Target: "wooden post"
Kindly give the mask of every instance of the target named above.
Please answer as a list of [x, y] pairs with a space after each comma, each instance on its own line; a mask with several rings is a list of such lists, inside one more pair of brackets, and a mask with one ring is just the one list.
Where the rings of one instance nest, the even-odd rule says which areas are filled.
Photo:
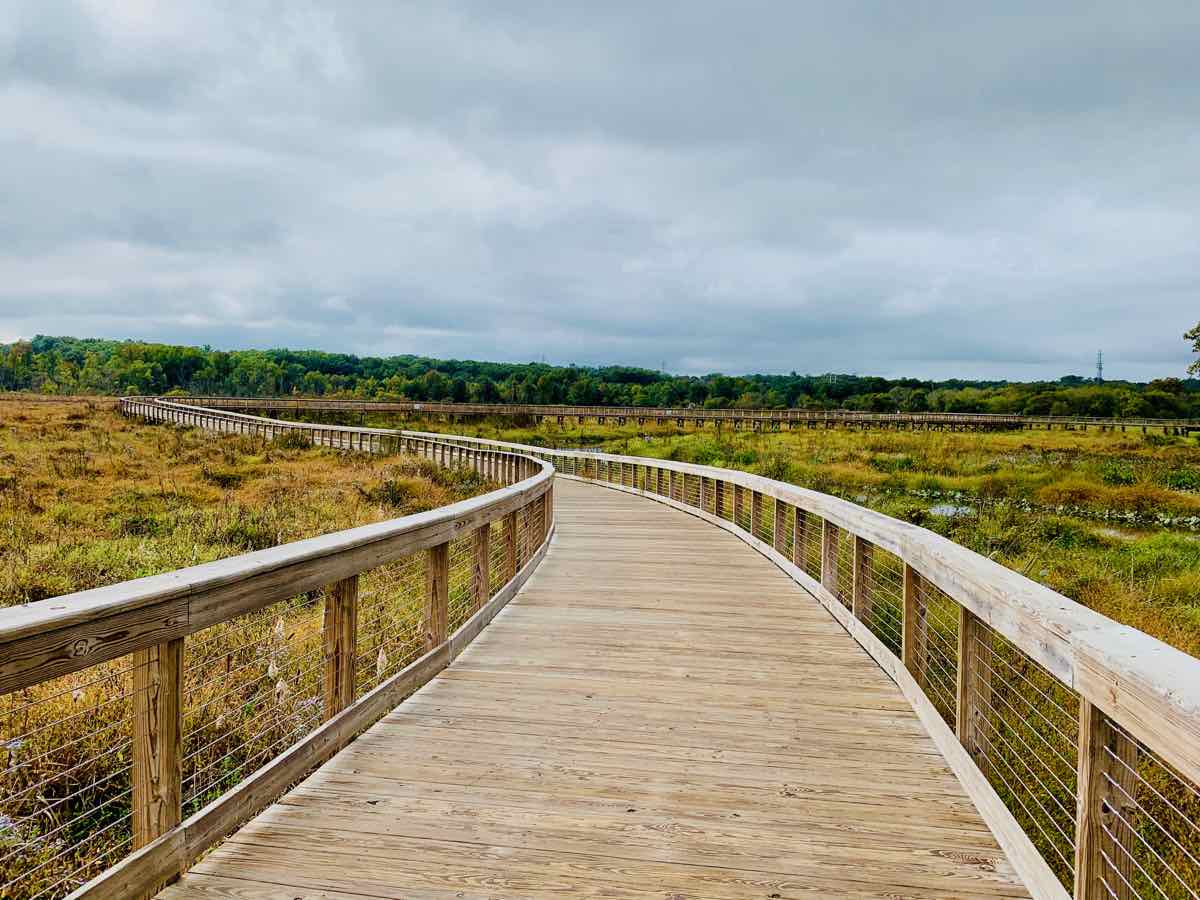
[[425, 626], [426, 649], [431, 650], [441, 645], [447, 639], [448, 612], [449, 542], [428, 548], [426, 563], [426, 600]]
[[775, 497], [774, 504], [773, 535], [773, 546], [776, 551], [782, 554], [786, 547], [785, 535], [786, 525], [786, 513], [787, 505]]
[[985, 659], [989, 638], [988, 625], [964, 607], [959, 606], [957, 690], [956, 695], [956, 731], [959, 742], [970, 753], [979, 769], [984, 769], [987, 716], [991, 693], [991, 660]]
[[328, 585], [326, 592], [323, 633], [325, 666], [324, 673], [324, 719], [328, 720], [354, 702], [355, 680], [358, 580], [356, 575]]
[[763, 499], [761, 493], [757, 491], [751, 491], [751, 516], [750, 533], [757, 538], [761, 529]]
[[840, 599], [839, 590], [838, 554], [839, 548], [839, 530], [837, 526], [826, 518], [822, 527], [821, 573], [821, 585], [836, 598]]
[[853, 545], [853, 561], [852, 612], [855, 618], [865, 622], [871, 617], [871, 594], [870, 585], [873, 556], [873, 545], [862, 537], [855, 535]]
[[1137, 747], [1129, 738], [1116, 728], [1104, 713], [1084, 697], [1079, 698], [1079, 724], [1075, 877], [1074, 900], [1095, 900], [1113, 897], [1124, 900], [1135, 896], [1129, 886], [1133, 879], [1134, 865], [1130, 855], [1133, 833], [1128, 824], [1135, 814], [1136, 806], [1122, 790], [1134, 796], [1136, 788]]
[[661, 468], [655, 468], [655, 493], [661, 496], [663, 493], [663, 478], [664, 470]]
[[543, 496], [544, 509], [543, 518], [544, 533], [543, 538], [548, 535], [553, 521], [554, 506], [553, 497], [553, 482]]
[[921, 589], [921, 577], [918, 572], [906, 563], [904, 568], [903, 585], [902, 660], [905, 667], [914, 677], [919, 685], [924, 686], [926, 607]]
[[514, 578], [518, 570], [517, 551], [517, 535], [518, 523], [516, 511], [507, 514], [504, 518], [505, 525], [504, 530], [505, 564], [506, 582]]
[[701, 474], [699, 482], [699, 508], [703, 511], [707, 511], [708, 493], [708, 484], [709, 480]]
[[472, 611], [478, 611], [491, 597], [490, 573], [490, 558], [491, 552], [490, 529], [490, 523], [483, 523], [473, 532], [473, 545], [474, 553], [472, 575], [472, 594], [473, 604]]
[[144, 846], [180, 823], [182, 796], [182, 723], [183, 639], [173, 639], [133, 653], [132, 825], [134, 849]]
[[741, 520], [743, 516], [744, 503], [743, 488], [735, 483], [732, 485], [733, 493], [733, 499], [734, 521], [740, 529], [741, 527]]
[[715, 515], [719, 518], [724, 518], [724, 506], [725, 484], [723, 480], [719, 479], [714, 479], [714, 507]]
[[796, 506], [793, 524], [793, 546], [792, 550], [793, 564], [803, 571], [807, 571], [805, 567], [807, 547], [807, 512]]
[[668, 471], [668, 495], [670, 499], [676, 499], [676, 489], [677, 473], [673, 469]]

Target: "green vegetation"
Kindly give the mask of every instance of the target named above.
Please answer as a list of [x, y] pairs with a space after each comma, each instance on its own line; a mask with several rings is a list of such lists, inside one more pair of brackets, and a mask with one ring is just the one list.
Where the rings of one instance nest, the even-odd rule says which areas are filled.
[[294, 394], [446, 401], [547, 403], [595, 405], [849, 409], [882, 412], [970, 412], [1117, 417], [1200, 418], [1200, 380], [1165, 378], [1143, 384], [1120, 382], [1093, 383], [1072, 375], [1053, 382], [1014, 383], [998, 381], [891, 379], [845, 375], [728, 375], [680, 376], [633, 367], [569, 367], [431, 359], [414, 356], [379, 358], [283, 349], [224, 352], [198, 347], [39, 336], [28, 342], [0, 345], [0, 390], [25, 390], [56, 394], [164, 394], [172, 391], [216, 395], [277, 396]]

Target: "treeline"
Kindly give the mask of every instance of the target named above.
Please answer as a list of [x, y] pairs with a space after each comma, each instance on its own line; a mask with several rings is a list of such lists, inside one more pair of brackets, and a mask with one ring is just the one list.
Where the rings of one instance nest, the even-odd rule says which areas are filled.
[[0, 389], [60, 394], [99, 394], [108, 395], [184, 393], [218, 395], [268, 396], [299, 395], [479, 402], [554, 403], [598, 405], [788, 408], [1011, 413], [1119, 417], [1200, 418], [1200, 379], [1158, 379], [1147, 384], [1123, 382], [1097, 384], [1072, 375], [1053, 382], [931, 381], [838, 375], [727, 375], [682, 376], [632, 367], [563, 367], [536, 363], [514, 364], [432, 359], [417, 356], [367, 357], [311, 351], [273, 350], [220, 351], [209, 348], [108, 340], [42, 336], [0, 346]]

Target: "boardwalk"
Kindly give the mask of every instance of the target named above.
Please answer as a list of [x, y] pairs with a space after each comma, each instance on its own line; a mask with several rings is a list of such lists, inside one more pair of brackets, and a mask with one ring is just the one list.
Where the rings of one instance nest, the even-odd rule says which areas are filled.
[[461, 898], [552, 897], [722, 898], [1026, 896], [1011, 866], [894, 684], [816, 603], [770, 563], [719, 529], [652, 501], [562, 479], [556, 488], [558, 534], [538, 573], [509, 606], [451, 667], [207, 857], [161, 896], [168, 898]]

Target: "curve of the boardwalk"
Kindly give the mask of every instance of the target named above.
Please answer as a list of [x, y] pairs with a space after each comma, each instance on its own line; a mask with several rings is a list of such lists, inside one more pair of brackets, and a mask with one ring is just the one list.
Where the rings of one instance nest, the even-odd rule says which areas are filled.
[[[125, 414], [186, 427], [365, 452], [404, 452], [483, 474], [501, 488], [449, 507], [0, 613], [0, 694], [29, 690], [133, 655], [132, 853], [73, 892], [82, 899], [161, 894], [164, 898], [543, 897], [720, 898], [819, 897], [1200, 897], [1200, 662], [927, 531], [829, 496], [745, 473], [670, 461], [529, 447], [451, 435], [289, 422], [150, 397], [121, 400]], [[317, 718], [296, 719], [285, 750], [220, 790], [189, 795], [187, 704], [203, 694], [205, 634], [250, 615], [272, 669], [286, 630], [276, 608], [320, 594], [324, 619], [304, 707]], [[405, 610], [385, 608], [388, 592], [400, 591]], [[369, 576], [392, 565], [385, 588]]]
[[450, 667], [212, 854], [162, 896], [177, 900], [210, 897], [217, 888], [233, 896], [318, 889], [372, 897], [617, 896], [741, 897], [910, 894], [917, 896], [1027, 896], [1011, 866], [898, 689], [814, 599], [732, 536], [667, 507], [591, 485], [567, 482], [556, 489], [556, 535], [540, 568], [512, 602]]

